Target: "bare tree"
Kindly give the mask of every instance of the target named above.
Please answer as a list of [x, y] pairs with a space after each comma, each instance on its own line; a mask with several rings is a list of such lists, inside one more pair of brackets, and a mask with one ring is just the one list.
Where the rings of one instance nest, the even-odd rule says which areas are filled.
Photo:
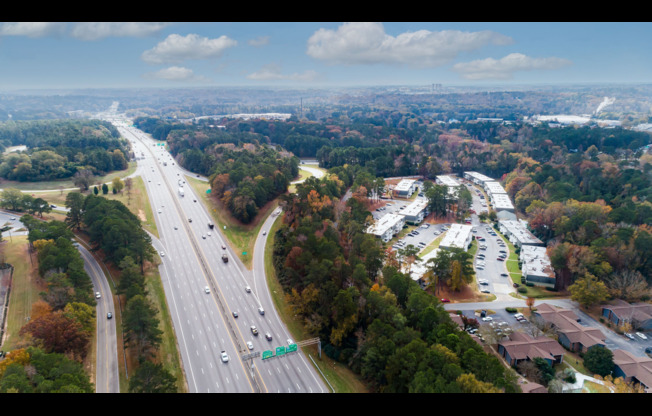
[[645, 296], [649, 296], [651, 291], [645, 279], [641, 273], [635, 270], [624, 269], [615, 273], [611, 274], [604, 279], [610, 294], [614, 297], [625, 300], [629, 302], [639, 300]]
[[127, 201], [130, 206], [131, 194], [133, 187], [133, 180], [131, 177], [127, 177], [124, 181], [124, 185], [127, 191], [128, 201]]

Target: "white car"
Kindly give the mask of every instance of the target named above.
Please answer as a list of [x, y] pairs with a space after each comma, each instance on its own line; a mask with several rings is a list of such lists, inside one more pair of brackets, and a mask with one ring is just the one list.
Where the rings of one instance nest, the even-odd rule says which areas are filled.
[[287, 339], [288, 346], [289, 345], [294, 344], [294, 341], [291, 339]]
[[253, 343], [251, 341], [247, 341], [246, 344], [249, 350], [253, 350], [254, 348]]
[[206, 286], [204, 290], [206, 294], [210, 294], [210, 290], [209, 286]]
[[222, 351], [221, 354], [221, 361], [225, 363], [229, 361], [229, 358], [226, 352], [224, 351]]
[[95, 294], [95, 298], [97, 299], [101, 298], [101, 296], [100, 292], [96, 292]]
[[163, 251], [162, 251], [159, 253], [161, 257], [165, 257], [163, 256], [165, 255]]
[[649, 338], [646, 335], [640, 332], [636, 332], [636, 335], [640, 338], [644, 340], [646, 340]]
[[486, 316], [488, 317], [484, 317], [483, 316], [482, 321], [486, 322], [490, 322], [494, 320], [492, 319], [494, 318], [490, 317]]
[[625, 336], [630, 339], [633, 340], [635, 339], [633, 335], [630, 333], [624, 333]]

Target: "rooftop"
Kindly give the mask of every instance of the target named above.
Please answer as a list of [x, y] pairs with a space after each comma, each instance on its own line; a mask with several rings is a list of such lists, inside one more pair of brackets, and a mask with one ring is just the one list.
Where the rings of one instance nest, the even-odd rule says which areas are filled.
[[546, 247], [538, 246], [531, 246], [525, 245], [521, 247], [521, 252], [520, 256], [523, 263], [523, 270], [526, 271], [527, 275], [545, 276], [554, 278], [555, 274], [546, 251]]
[[427, 200], [419, 200], [417, 199], [400, 212], [401, 215], [406, 216], [416, 216], [427, 207], [428, 203]]
[[368, 228], [367, 232], [374, 235], [381, 236], [391, 228], [404, 220], [404, 218], [402, 215], [394, 214], [386, 214], [378, 220], [371, 226]]
[[489, 194], [506, 194], [506, 192], [502, 185], [496, 181], [490, 181], [484, 183], [485, 188]]
[[394, 191], [406, 191], [417, 181], [414, 179], [403, 179], [395, 186]]
[[514, 207], [509, 197], [506, 193], [504, 194], [499, 193], [497, 194], [492, 194], [492, 199], [495, 211], [496, 210], [503, 209], [503, 210], [507, 209], [509, 210], [514, 209]]
[[440, 247], [453, 247], [460, 248], [466, 250], [466, 246], [465, 245], [472, 231], [471, 231], [473, 227], [471, 225], [459, 224], [453, 223], [450, 227], [443, 238], [440, 244]]
[[451, 176], [447, 175], [439, 175], [441, 176], [436, 176], [436, 179], [444, 185], [451, 187], [455, 187], [460, 186], [460, 184], [456, 179]]
[[519, 220], [502, 220], [498, 223], [507, 230], [511, 237], [516, 238], [521, 245], [541, 245], [544, 243], [531, 233], [527, 228], [527, 222]]
[[468, 171], [464, 173], [482, 182], [486, 182], [495, 181], [494, 179], [480, 173], [472, 171]]

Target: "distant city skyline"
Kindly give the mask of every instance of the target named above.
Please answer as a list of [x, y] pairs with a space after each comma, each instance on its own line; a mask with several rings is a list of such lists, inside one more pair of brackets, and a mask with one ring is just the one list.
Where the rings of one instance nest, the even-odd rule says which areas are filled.
[[160, 23], [6, 22], [0, 24], [0, 90], [39, 89], [223, 87], [259, 87], [314, 88], [401, 85], [410, 86], [440, 84], [444, 86], [521, 85], [600, 83], [649, 83], [652, 79], [652, 52], [648, 43], [652, 36], [652, 23], [642, 22], [611, 23], [607, 22], [474, 22], [308, 23], [298, 22]]

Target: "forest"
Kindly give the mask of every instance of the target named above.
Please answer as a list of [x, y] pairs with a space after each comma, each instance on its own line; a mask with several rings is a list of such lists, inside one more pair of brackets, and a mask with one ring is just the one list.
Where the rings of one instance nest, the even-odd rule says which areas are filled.
[[128, 167], [129, 149], [126, 140], [122, 139], [116, 128], [110, 123], [97, 120], [49, 120], [47, 121], [9, 121], [0, 123], [0, 149], [4, 150], [9, 147], [21, 145], [26, 146], [27, 150], [3, 154], [0, 160], [0, 177], [8, 180], [23, 181], [44, 181], [71, 177], [81, 170], [87, 170], [96, 175], [102, 175], [115, 170], [124, 170]]

